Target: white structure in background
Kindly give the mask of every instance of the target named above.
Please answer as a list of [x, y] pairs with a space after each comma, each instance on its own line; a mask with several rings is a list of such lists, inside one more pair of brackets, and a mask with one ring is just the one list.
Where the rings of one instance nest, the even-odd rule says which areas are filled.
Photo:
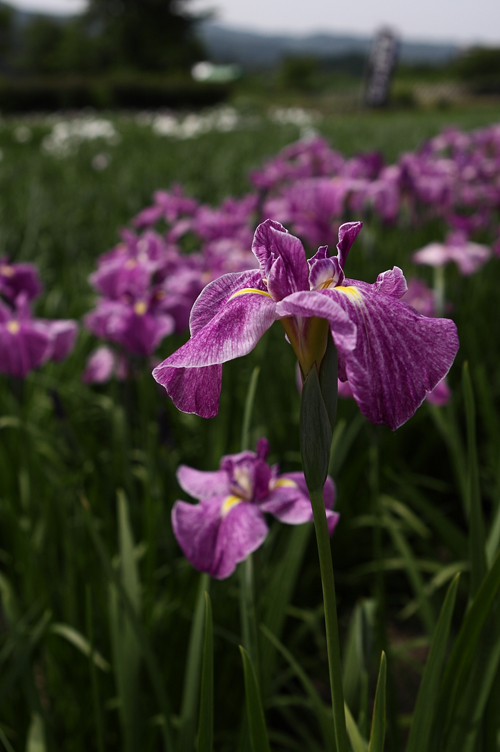
[[230, 82], [235, 80], [241, 76], [241, 70], [239, 66], [235, 64], [223, 65], [216, 65], [208, 61], [203, 61], [194, 65], [191, 70], [191, 75], [194, 80], [199, 82], [222, 83]]

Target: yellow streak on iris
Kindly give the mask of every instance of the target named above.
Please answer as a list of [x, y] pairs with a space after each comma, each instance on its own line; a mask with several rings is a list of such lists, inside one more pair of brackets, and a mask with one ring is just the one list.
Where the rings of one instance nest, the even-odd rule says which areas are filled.
[[18, 333], [20, 329], [20, 325], [17, 321], [13, 320], [12, 320], [8, 322], [6, 326], [8, 331], [12, 334], [16, 334]]
[[226, 498], [222, 505], [221, 509], [221, 513], [224, 518], [232, 508], [242, 502], [242, 498], [232, 495]]
[[361, 294], [358, 289], [352, 286], [336, 286], [334, 290], [345, 294], [356, 299], [361, 299]]
[[277, 480], [274, 487], [276, 488], [285, 487], [297, 487], [297, 484], [292, 480], [287, 478], [283, 478], [278, 480]]
[[271, 296], [268, 292], [264, 291], [254, 288], [244, 288], [239, 290], [231, 295], [229, 299], [230, 300], [238, 296], [246, 294], [251, 294], [253, 293], [262, 295], [271, 298]]
[[138, 301], [134, 306], [134, 312], [138, 315], [143, 315], [146, 313], [147, 309], [147, 304], [143, 301]]
[[1, 265], [0, 268], [0, 272], [3, 276], [10, 277], [14, 276], [15, 272], [15, 271], [11, 266], [5, 265]]

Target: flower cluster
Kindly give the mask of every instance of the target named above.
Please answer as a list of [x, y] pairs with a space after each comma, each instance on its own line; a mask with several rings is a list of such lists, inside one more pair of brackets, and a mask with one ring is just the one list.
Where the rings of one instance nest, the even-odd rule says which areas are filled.
[[72, 320], [50, 320], [32, 317], [31, 302], [38, 296], [42, 289], [36, 267], [32, 264], [20, 263], [11, 263], [4, 257], [0, 262], [0, 371], [10, 376], [23, 378], [30, 372], [50, 360], [59, 361], [64, 360], [73, 348], [78, 330], [77, 322]]
[[[175, 535], [186, 557], [194, 567], [218, 579], [227, 578], [235, 569], [237, 564], [245, 559], [262, 544], [268, 533], [268, 528], [264, 514], [270, 514], [282, 522], [294, 525], [312, 521], [312, 509], [303, 474], [296, 472], [280, 475], [277, 465], [270, 467], [266, 461], [269, 449], [267, 439], [259, 439], [256, 452], [247, 451], [223, 457], [216, 472], [203, 472], [181, 465], [176, 473], [181, 488], [201, 503], [195, 505], [177, 500], [172, 510], [172, 524]], [[332, 479], [328, 478], [324, 488], [324, 497], [328, 528], [331, 536], [338, 521], [338, 514], [332, 510], [335, 496], [335, 489]]]

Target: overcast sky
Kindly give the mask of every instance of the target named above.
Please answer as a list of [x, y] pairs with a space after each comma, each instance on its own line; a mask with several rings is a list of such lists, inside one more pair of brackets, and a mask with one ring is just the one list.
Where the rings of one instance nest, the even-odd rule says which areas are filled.
[[[367, 35], [383, 25], [390, 25], [406, 38], [425, 39], [469, 43], [480, 42], [500, 45], [500, 0], [419, 0], [411, 2], [399, 0], [318, 0], [192, 0], [188, 5], [194, 11], [213, 9], [217, 12], [216, 21], [230, 26], [272, 32], [304, 33], [326, 31]], [[85, 0], [10, 0], [11, 4], [23, 9], [51, 12], [77, 12], [85, 7]]]

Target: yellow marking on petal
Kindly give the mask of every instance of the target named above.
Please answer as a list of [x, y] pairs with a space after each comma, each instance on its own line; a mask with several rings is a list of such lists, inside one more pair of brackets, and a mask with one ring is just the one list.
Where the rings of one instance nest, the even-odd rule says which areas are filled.
[[143, 301], [138, 301], [134, 306], [134, 312], [138, 315], [143, 315], [146, 313], [147, 309], [147, 304]]
[[361, 299], [362, 296], [358, 289], [353, 286], [336, 286], [334, 290], [345, 294], [356, 299]]
[[230, 300], [238, 296], [246, 294], [259, 294], [271, 298], [271, 296], [268, 292], [264, 291], [254, 288], [244, 288], [239, 290], [231, 295], [229, 299]]
[[231, 495], [226, 498], [221, 508], [221, 513], [224, 518], [232, 508], [240, 503], [241, 503], [242, 499], [237, 496]]
[[297, 487], [297, 483], [290, 479], [286, 478], [282, 478], [277, 480], [275, 484], [275, 488], [286, 487]]
[[7, 330], [12, 334], [17, 334], [20, 329], [20, 323], [14, 320], [12, 320], [7, 323]]
[[127, 260], [124, 266], [127, 270], [130, 270], [135, 268], [137, 264], [136, 260], [132, 258], [131, 258]]
[[14, 276], [15, 272], [15, 271], [11, 266], [7, 265], [1, 265], [0, 268], [0, 274], [1, 274], [6, 277], [10, 277]]

